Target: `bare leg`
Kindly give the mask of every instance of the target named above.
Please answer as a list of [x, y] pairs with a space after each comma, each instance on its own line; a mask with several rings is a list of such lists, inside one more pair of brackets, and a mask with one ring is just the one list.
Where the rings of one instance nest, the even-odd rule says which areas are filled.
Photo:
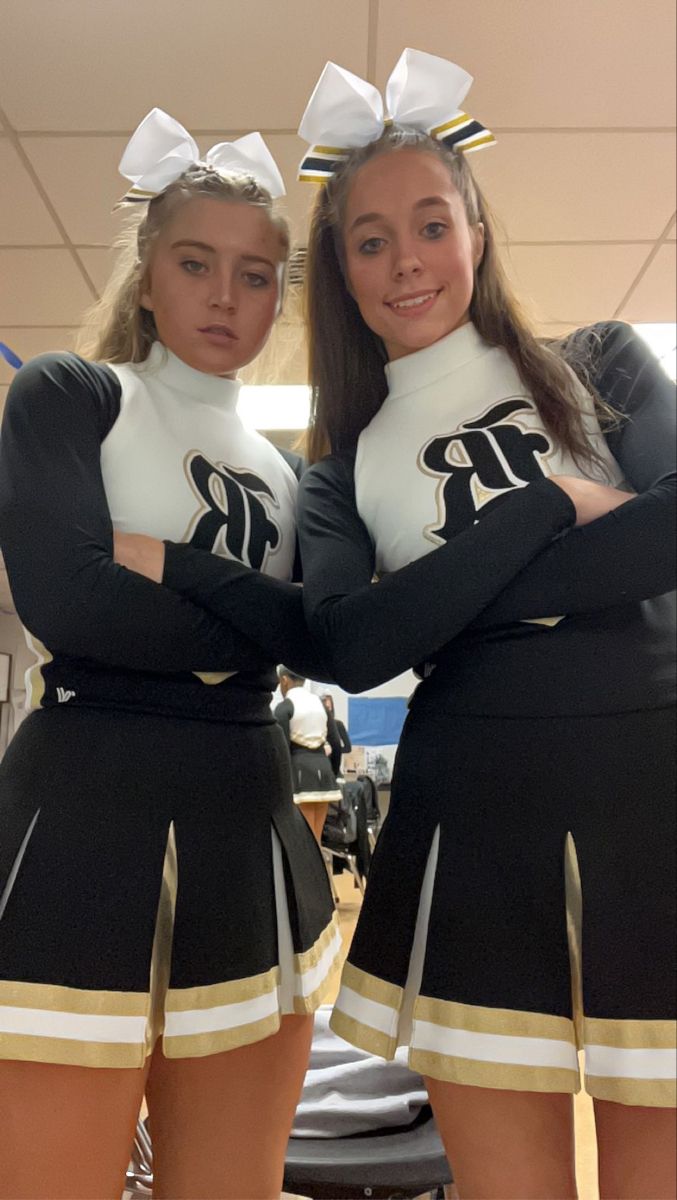
[[566, 1094], [521, 1092], [465, 1086], [426, 1078], [426, 1083], [437, 1123], [461, 1200], [571, 1200], [576, 1197], [572, 1096]]
[[0, 1069], [0, 1200], [34, 1200], [39, 1196], [53, 1200], [120, 1200], [148, 1069], [93, 1068], [17, 1061], [2, 1061]]
[[153, 1057], [147, 1092], [154, 1163], [154, 1198], [170, 1200], [277, 1200], [282, 1184], [286, 1148], [309, 1057], [313, 1017], [284, 1016], [278, 1033], [254, 1044], [203, 1058], [165, 1059], [159, 1045]]
[[594, 1104], [599, 1157], [600, 1200], [674, 1200], [677, 1190], [676, 1178], [677, 1170], [677, 1143], [676, 1114], [674, 1109], [631, 1106], [595, 1099]]
[[320, 843], [322, 832], [326, 818], [328, 806], [328, 803], [311, 802], [307, 803], [300, 803], [298, 807], [308, 823], [318, 843]]

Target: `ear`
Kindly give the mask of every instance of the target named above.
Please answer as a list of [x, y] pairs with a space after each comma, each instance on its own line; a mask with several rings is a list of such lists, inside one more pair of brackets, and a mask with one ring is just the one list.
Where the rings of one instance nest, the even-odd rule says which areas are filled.
[[152, 300], [150, 271], [147, 267], [140, 284], [139, 305], [142, 308], [150, 312], [154, 312], [154, 305]]
[[485, 245], [485, 231], [483, 222], [479, 222], [472, 226], [471, 232], [473, 245], [473, 263], [475, 270], [480, 264], [483, 257]]

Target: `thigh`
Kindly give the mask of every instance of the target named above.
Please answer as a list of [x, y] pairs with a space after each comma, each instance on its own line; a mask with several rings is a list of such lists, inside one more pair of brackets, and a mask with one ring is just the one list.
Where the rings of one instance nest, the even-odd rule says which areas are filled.
[[435, 1117], [460, 1196], [465, 1200], [535, 1200], [576, 1197], [574, 1148], [573, 1103], [571, 1094], [523, 1092], [458, 1085], [428, 1078], [426, 1082]]
[[600, 1190], [602, 1200], [674, 1200], [677, 1190], [677, 1165], [676, 1160], [677, 1134], [675, 1109], [630, 1106], [603, 1100], [594, 1100], [598, 1147]]
[[18, 1061], [1, 1061], [0, 1070], [0, 1200], [33, 1200], [37, 1196], [58, 1200], [85, 1200], [94, 1196], [104, 1200], [120, 1200], [146, 1078], [146, 1069], [103, 1069]]
[[286, 1147], [309, 1059], [313, 1017], [282, 1017], [279, 1033], [253, 1044], [202, 1058], [165, 1059], [159, 1047], [154, 1054], [147, 1089], [154, 1169], [154, 1197], [190, 1198], [196, 1200], [276, 1200], [282, 1186]]

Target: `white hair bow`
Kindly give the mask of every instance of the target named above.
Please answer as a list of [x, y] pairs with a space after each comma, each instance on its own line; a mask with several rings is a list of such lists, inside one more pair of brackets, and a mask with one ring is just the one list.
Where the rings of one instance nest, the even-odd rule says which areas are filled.
[[191, 166], [203, 161], [221, 174], [249, 174], [275, 198], [285, 195], [284, 184], [278, 168], [261, 135], [255, 131], [231, 143], [223, 142], [213, 146], [201, 161], [197, 143], [181, 124], [159, 108], [154, 108], [143, 119], [129, 141], [119, 164], [120, 173], [133, 184], [119, 203], [150, 200], [178, 178]]
[[327, 63], [312, 94], [299, 127], [299, 135], [311, 145], [300, 166], [299, 179], [321, 183], [332, 175], [351, 150], [377, 140], [389, 122], [421, 130], [459, 152], [469, 152], [493, 144], [496, 140], [489, 130], [461, 110], [460, 106], [473, 81], [473, 77], [454, 63], [424, 52], [405, 48], [386, 85], [385, 108], [380, 94], [374, 86], [332, 62]]

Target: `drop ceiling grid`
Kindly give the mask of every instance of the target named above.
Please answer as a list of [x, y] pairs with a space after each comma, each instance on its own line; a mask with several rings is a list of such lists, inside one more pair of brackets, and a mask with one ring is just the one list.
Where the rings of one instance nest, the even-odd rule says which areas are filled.
[[[215, 141], [260, 127], [288, 180], [287, 208], [297, 240], [304, 241], [312, 189], [293, 180], [303, 146], [294, 131], [300, 111], [325, 59], [331, 57], [382, 85], [404, 43], [457, 59], [477, 76], [467, 106], [499, 134], [499, 146], [472, 161], [505, 228], [511, 275], [532, 300], [537, 319], [546, 326], [619, 316], [635, 320], [674, 320], [674, 225], [674, 6], [671, 0], [595, 0], [478, 0], [464, 8], [445, 0], [428, 0], [414, 11], [397, 0], [290, 0], [201, 0], [190, 8], [190, 25], [183, 0], [59, 0], [3, 0], [3, 41], [15, 49], [3, 64], [0, 104], [0, 339], [21, 341], [32, 354], [72, 327], [109, 272], [110, 248], [121, 218], [110, 211], [122, 188], [116, 165], [132, 126], [154, 102], [169, 109], [193, 131], [202, 151]], [[9, 376], [0, 366], [0, 386]]]

